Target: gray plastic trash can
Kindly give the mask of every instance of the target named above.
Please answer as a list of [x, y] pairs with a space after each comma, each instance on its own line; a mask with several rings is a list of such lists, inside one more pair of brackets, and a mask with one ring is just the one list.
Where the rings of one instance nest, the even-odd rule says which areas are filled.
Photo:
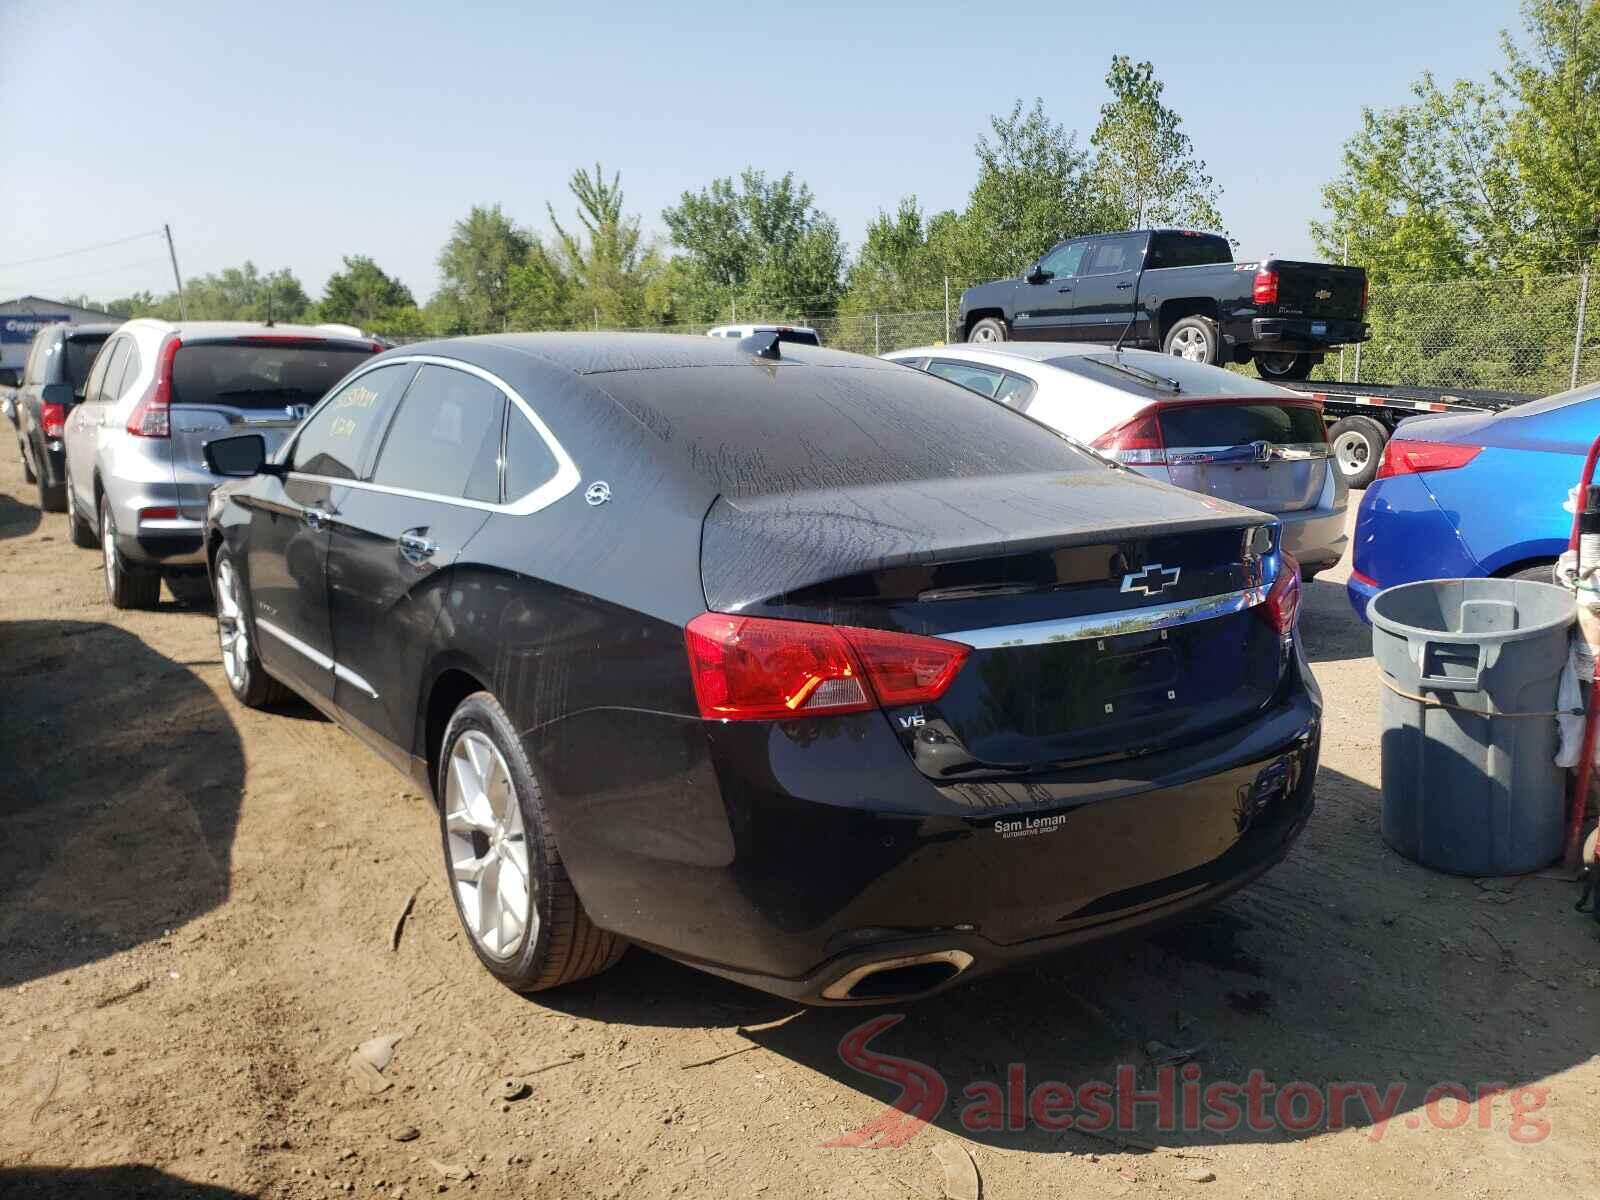
[[1558, 738], [1554, 716], [1511, 716], [1516, 713], [1553, 713], [1575, 613], [1573, 596], [1557, 586], [1530, 581], [1489, 578], [1416, 582], [1381, 591], [1369, 603], [1375, 656], [1386, 684], [1381, 693], [1382, 837], [1398, 853], [1429, 867], [1458, 874], [1501, 875], [1539, 870], [1561, 854], [1564, 829], [1564, 771], [1553, 764]]

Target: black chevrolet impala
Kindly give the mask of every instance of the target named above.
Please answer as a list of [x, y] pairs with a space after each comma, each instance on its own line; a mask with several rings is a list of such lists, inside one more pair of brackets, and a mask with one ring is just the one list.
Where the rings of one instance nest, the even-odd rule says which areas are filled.
[[1311, 813], [1322, 704], [1295, 634], [1300, 578], [1266, 515], [1140, 478], [953, 384], [895, 364], [817, 348], [675, 336], [574, 334], [462, 338], [388, 351], [345, 378], [269, 461], [251, 434], [209, 443], [212, 469], [238, 476], [211, 499], [207, 539], [227, 678], [241, 702], [263, 706], [290, 687], [427, 788], [437, 799], [446, 868], [461, 919], [485, 967], [520, 991], [566, 983], [607, 968], [631, 942], [781, 995], [824, 1004], [907, 998], [1021, 959], [1174, 916], [1220, 898], [1280, 860]]

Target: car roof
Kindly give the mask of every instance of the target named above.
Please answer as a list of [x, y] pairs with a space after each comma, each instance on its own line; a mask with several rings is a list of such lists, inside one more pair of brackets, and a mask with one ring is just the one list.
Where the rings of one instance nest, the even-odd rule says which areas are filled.
[[91, 336], [103, 335], [108, 336], [121, 326], [117, 323], [93, 322], [95, 323], [66, 323], [55, 326], [69, 338], [85, 335]]
[[157, 318], [136, 318], [117, 328], [126, 328], [132, 332], [144, 331], [175, 335], [186, 340], [219, 340], [247, 336], [304, 337], [311, 340], [338, 340], [372, 342], [366, 335], [356, 334], [317, 325], [239, 321], [170, 321]]
[[[444, 339], [398, 348], [405, 353], [440, 354], [472, 362], [474, 350], [508, 352], [538, 359], [580, 375], [623, 371], [748, 364], [754, 357], [735, 342], [685, 334], [559, 332], [547, 333], [494, 334]], [[812, 366], [888, 369], [877, 359], [841, 351], [790, 343], [780, 343], [780, 360]]]
[[1036, 379], [1049, 372], [1072, 376], [1157, 402], [1214, 397], [1261, 396], [1265, 398], [1307, 400], [1304, 395], [1219, 366], [1192, 362], [1172, 355], [1089, 343], [1007, 342], [984, 344], [981, 349], [962, 344], [951, 346], [929, 346], [894, 352], [885, 356], [893, 361], [924, 357], [940, 357], [1004, 367], [1008, 365]]

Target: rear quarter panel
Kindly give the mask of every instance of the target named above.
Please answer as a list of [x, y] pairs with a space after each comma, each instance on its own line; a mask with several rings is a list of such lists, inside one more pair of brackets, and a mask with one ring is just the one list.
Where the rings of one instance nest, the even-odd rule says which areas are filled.
[[1491, 446], [1484, 449], [1468, 466], [1454, 471], [1429, 472], [1415, 478], [1421, 479], [1466, 550], [1486, 574], [1494, 574], [1533, 558], [1553, 559], [1564, 549], [1571, 529], [1572, 515], [1562, 508], [1570, 489], [1577, 485], [1583, 462], [1583, 455]]

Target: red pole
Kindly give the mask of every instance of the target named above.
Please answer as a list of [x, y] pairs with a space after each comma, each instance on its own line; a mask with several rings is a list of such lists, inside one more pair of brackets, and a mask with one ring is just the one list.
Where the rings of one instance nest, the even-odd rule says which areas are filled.
[[[1580, 862], [1582, 829], [1587, 813], [1587, 801], [1597, 737], [1600, 733], [1600, 704], [1597, 700], [1600, 683], [1591, 679], [1571, 820], [1566, 841], [1563, 861], [1566, 869], [1576, 870]], [[1579, 549], [1581, 520], [1589, 498], [1589, 494], [1600, 453], [1600, 437], [1592, 443], [1586, 458], [1573, 506], [1574, 512], [1569, 549], [1576, 553]]]

